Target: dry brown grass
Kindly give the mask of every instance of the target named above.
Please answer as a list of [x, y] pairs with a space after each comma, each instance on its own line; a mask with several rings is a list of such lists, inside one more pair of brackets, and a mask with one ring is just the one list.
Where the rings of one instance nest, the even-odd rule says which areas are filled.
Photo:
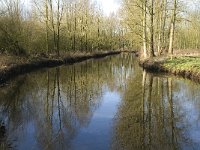
[[102, 52], [84, 53], [79, 52], [73, 53], [64, 53], [60, 55], [60, 57], [55, 56], [57, 55], [49, 55], [48, 57], [44, 54], [45, 55], [28, 56], [24, 56], [18, 57], [20, 56], [6, 55], [0, 54], [0, 84], [1, 84], [13, 77], [17, 76], [17, 75], [32, 71], [40, 68], [47, 67], [53, 67], [58, 66], [63, 64], [67, 64], [79, 62], [92, 58], [97, 58], [104, 57], [110, 55], [118, 54], [122, 51], [107, 51]]
[[29, 61], [29, 58], [25, 57], [22, 57], [11, 55], [0, 54], [0, 69], [3, 69], [17, 64], [21, 64], [25, 63]]
[[182, 49], [177, 49], [175, 50], [174, 51], [174, 55], [177, 56], [195, 56], [199, 57], [200, 55], [200, 49], [188, 49], [180, 50]]

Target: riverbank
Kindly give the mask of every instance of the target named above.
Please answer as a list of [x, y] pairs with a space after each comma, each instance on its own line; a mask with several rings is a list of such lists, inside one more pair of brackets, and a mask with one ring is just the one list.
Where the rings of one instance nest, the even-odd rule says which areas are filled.
[[157, 72], [161, 72], [170, 73], [176, 75], [177, 75], [190, 79], [200, 82], [200, 57], [196, 57], [187, 56], [183, 57], [175, 57], [171, 59], [172, 58], [166, 57], [156, 57], [152, 59], [149, 59], [140, 61], [140, 65], [144, 67], [143, 68], [149, 71]]
[[88, 59], [95, 58], [99, 58], [111, 55], [119, 54], [124, 51], [108, 51], [104, 52], [86, 53], [71, 53], [63, 54], [59, 57], [58, 57], [51, 55], [49, 57], [45, 56], [20, 56], [22, 57], [17, 56], [5, 55], [1, 54], [0, 57], [0, 84], [2, 84], [9, 80], [10, 79], [19, 75], [25, 73], [38, 69], [46, 67], [53, 67], [62, 65], [66, 64], [70, 64], [80, 62]]

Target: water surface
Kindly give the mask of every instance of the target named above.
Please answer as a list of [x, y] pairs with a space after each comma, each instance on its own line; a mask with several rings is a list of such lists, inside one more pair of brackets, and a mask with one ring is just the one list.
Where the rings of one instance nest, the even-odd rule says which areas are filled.
[[138, 65], [137, 59], [132, 54], [122, 54], [101, 59], [85, 61], [77, 64], [48, 69], [44, 69], [21, 76], [12, 81], [6, 86], [0, 88], [0, 121], [5, 130], [0, 129], [0, 139], [1, 149], [37, 150], [44, 149], [50, 150], [61, 149], [81, 150], [96, 149], [130, 150], [135, 149], [200, 149], [200, 92], [200, 85], [191, 81], [166, 75], [151, 74], [144, 71]]

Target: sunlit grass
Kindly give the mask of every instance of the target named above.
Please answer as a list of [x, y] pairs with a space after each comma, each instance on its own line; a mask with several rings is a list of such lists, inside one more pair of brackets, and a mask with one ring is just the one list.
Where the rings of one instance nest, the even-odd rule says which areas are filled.
[[170, 58], [166, 60], [163, 64], [163, 66], [164, 68], [173, 72], [174, 71], [184, 71], [196, 73], [200, 73], [200, 58], [196, 57], [179, 57], [171, 59]]

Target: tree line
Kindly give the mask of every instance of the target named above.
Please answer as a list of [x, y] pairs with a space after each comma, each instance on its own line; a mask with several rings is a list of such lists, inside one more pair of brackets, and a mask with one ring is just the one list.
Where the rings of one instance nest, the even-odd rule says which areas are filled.
[[51, 54], [53, 53], [59, 55], [64, 52], [74, 52], [78, 51], [85, 52], [89, 52], [101, 50], [110, 50], [124, 48], [133, 49], [137, 50], [141, 49], [142, 53], [145, 58], [163, 54], [168, 54], [172, 55], [174, 49], [198, 49], [200, 46], [199, 42], [200, 36], [199, 32], [200, 30], [199, 21], [200, 23], [199, 10], [198, 5], [200, 1], [196, 0], [191, 2], [187, 1], [175, 0], [122, 0], [122, 6], [120, 14], [112, 14], [108, 16], [105, 16], [103, 10], [95, 1], [89, 0], [30, 0], [30, 4], [26, 4], [24, 0], [0, 0], [0, 52], [19, 54], [30, 53], [42, 53]]
[[199, 9], [198, 4], [199, 6], [200, 1], [196, 0], [192, 1], [170, 0], [123, 0], [123, 5], [121, 13], [123, 20], [123, 24], [127, 27], [128, 31], [125, 36], [133, 43], [135, 49], [141, 49], [142, 54], [144, 58], [151, 57], [156, 55], [167, 54], [172, 55], [175, 49], [197, 49], [200, 47], [199, 40], [200, 39], [199, 30], [200, 30], [198, 21], [200, 21], [199, 14]]
[[29, 5], [22, 0], [0, 0], [0, 53], [5, 52], [17, 54], [30, 53], [44, 53], [48, 54], [53, 53], [60, 55], [60, 52], [74, 52], [78, 51], [85, 52], [90, 52], [100, 50], [109, 50], [124, 48], [126, 43], [124, 36], [125, 29], [121, 27], [119, 19], [114, 13], [109, 16], [105, 16], [103, 11], [97, 3], [90, 0], [31, 0]]

